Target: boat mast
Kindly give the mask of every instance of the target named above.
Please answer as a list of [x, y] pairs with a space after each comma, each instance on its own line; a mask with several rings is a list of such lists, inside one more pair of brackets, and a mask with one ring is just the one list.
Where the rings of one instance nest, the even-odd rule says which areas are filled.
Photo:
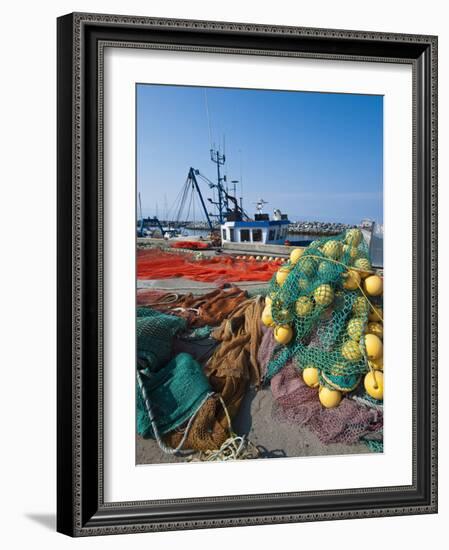
[[197, 180], [196, 175], [200, 175], [199, 171], [191, 167], [189, 170], [188, 178], [188, 182], [191, 182], [198, 194], [201, 202], [201, 205], [205, 214], [209, 227], [212, 232], [213, 226], [208, 212]]
[[211, 148], [210, 151], [211, 160], [217, 165], [217, 180], [218, 202], [218, 209], [219, 213], [218, 216], [220, 224], [224, 223], [224, 217], [223, 213], [224, 205], [224, 190], [222, 184], [223, 179], [220, 172], [220, 166], [224, 166], [226, 158], [224, 153], [221, 155], [219, 150], [215, 150]]
[[143, 229], [144, 225], [142, 211], [141, 199], [141, 195], [139, 191], [138, 196], [139, 205], [140, 221], [140, 235], [142, 238], [143, 234]]

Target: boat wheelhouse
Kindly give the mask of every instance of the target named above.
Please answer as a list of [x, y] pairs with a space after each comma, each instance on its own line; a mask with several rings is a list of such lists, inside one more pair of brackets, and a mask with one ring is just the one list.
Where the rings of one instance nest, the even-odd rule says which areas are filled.
[[283, 244], [287, 238], [287, 233], [289, 222], [269, 220], [271, 221], [259, 221], [247, 222], [243, 221], [233, 222], [226, 222], [221, 225], [221, 234], [222, 242], [247, 243], [278, 244]]
[[288, 228], [290, 222], [286, 214], [282, 214], [277, 209], [274, 215], [274, 219], [270, 220], [268, 214], [259, 213], [255, 215], [254, 220], [232, 219], [232, 216], [228, 216], [227, 221], [220, 225], [222, 243], [244, 243], [267, 244], [284, 244], [287, 238]]

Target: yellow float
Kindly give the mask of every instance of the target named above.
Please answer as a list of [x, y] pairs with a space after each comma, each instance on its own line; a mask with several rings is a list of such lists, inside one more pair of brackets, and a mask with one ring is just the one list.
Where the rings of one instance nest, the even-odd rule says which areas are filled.
[[303, 317], [308, 315], [312, 312], [313, 308], [313, 303], [311, 299], [307, 296], [302, 296], [296, 301], [295, 308], [297, 315]]
[[309, 285], [310, 285], [310, 281], [308, 279], [304, 278], [300, 278], [298, 281], [298, 287], [300, 290], [301, 291], [306, 291]]
[[373, 269], [369, 260], [365, 258], [359, 258], [354, 261], [354, 265], [360, 272], [361, 277], [364, 278], [371, 274], [369, 272]]
[[359, 251], [357, 247], [354, 247], [344, 243], [343, 248], [343, 255], [348, 256], [351, 260], [355, 260], [358, 256], [359, 255]]
[[309, 278], [313, 276], [315, 272], [316, 267], [316, 263], [313, 258], [306, 257], [302, 257], [299, 266], [300, 264], [300, 270], [305, 276]]
[[373, 368], [371, 369], [383, 371], [384, 369], [383, 357], [381, 357], [376, 360], [370, 361], [369, 360], [369, 365]]
[[383, 327], [381, 323], [377, 322], [369, 322], [367, 326], [367, 333], [376, 335], [377, 336], [382, 339], [383, 337]]
[[299, 248], [295, 248], [290, 254], [290, 263], [293, 265], [295, 265], [301, 257], [303, 254], [305, 249]]
[[328, 240], [323, 246], [321, 250], [326, 257], [337, 260], [340, 257], [342, 249], [342, 245], [341, 245], [340, 241], [332, 240]]
[[277, 342], [284, 345], [288, 344], [291, 340], [293, 336], [293, 329], [288, 325], [277, 325], [274, 330], [274, 337]]
[[306, 366], [308, 367], [304, 368], [302, 373], [305, 384], [310, 387], [315, 388], [319, 386], [319, 371], [316, 367], [312, 366]]
[[284, 266], [279, 269], [276, 274], [276, 281], [278, 285], [282, 286], [287, 278], [290, 272], [290, 270], [288, 267]]
[[349, 361], [359, 361], [362, 357], [362, 353], [358, 343], [351, 339], [344, 343], [341, 349], [341, 353], [343, 357]]
[[379, 400], [383, 399], [383, 391], [384, 387], [383, 380], [383, 373], [380, 371], [371, 371], [367, 373], [364, 379], [364, 386], [366, 391], [369, 395], [375, 399]]
[[344, 279], [343, 287], [348, 290], [356, 290], [359, 286], [361, 282], [361, 277], [358, 271], [349, 270], [346, 275]]
[[345, 237], [345, 242], [349, 245], [353, 247], [357, 247], [360, 243], [362, 239], [362, 234], [360, 229], [354, 228], [352, 229], [347, 230]]
[[316, 303], [321, 306], [327, 306], [331, 304], [334, 298], [334, 292], [332, 287], [328, 284], [320, 284], [315, 290], [313, 294]]
[[289, 323], [292, 319], [292, 314], [289, 310], [284, 308], [284, 309], [279, 310], [277, 314], [277, 321], [283, 324], [285, 324]]
[[271, 306], [272, 304], [272, 300], [271, 296], [267, 295], [265, 297], [265, 304], [266, 306], [269, 305]]
[[354, 301], [353, 305], [352, 310], [355, 316], [362, 316], [368, 313], [369, 306], [366, 300], [363, 296], [358, 296]]
[[333, 263], [328, 261], [329, 260], [324, 260], [319, 263], [317, 271], [319, 276], [327, 279], [331, 278], [334, 272], [334, 265]]
[[332, 390], [326, 387], [327, 386], [322, 386], [319, 391], [319, 399], [322, 405], [327, 408], [332, 408], [336, 407], [340, 404], [342, 397], [342, 393], [337, 390]]
[[382, 307], [378, 306], [374, 306], [373, 305], [374, 309], [370, 308], [370, 310], [368, 318], [370, 321], [382, 321], [383, 317], [383, 311]]
[[367, 357], [371, 361], [379, 359], [383, 354], [383, 345], [381, 339], [377, 336], [373, 334], [365, 334], [364, 341]]
[[274, 322], [273, 322], [271, 305], [266, 305], [262, 313], [261, 319], [263, 324], [268, 327], [273, 326]]
[[364, 281], [364, 289], [366, 293], [372, 296], [380, 296], [383, 292], [383, 281], [381, 277], [377, 275], [371, 275], [366, 277]]
[[358, 318], [352, 318], [348, 323], [347, 328], [347, 332], [350, 338], [354, 341], [358, 343], [360, 341], [363, 331], [363, 325], [364, 325], [362, 320]]

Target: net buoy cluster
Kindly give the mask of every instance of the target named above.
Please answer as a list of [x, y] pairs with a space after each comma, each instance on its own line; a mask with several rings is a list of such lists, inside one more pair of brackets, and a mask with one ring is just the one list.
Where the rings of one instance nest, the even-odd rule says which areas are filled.
[[359, 228], [353, 228], [336, 237], [315, 240], [306, 248], [294, 248], [286, 265], [281, 265], [271, 281], [262, 315], [262, 322], [273, 330], [273, 335], [277, 345], [268, 366], [268, 379], [290, 360], [294, 359], [307, 385], [317, 389], [320, 402], [326, 408], [337, 407], [346, 394], [359, 389], [362, 385], [369, 396], [377, 400], [383, 399], [383, 316], [382, 309], [383, 279], [372, 270], [367, 247]]

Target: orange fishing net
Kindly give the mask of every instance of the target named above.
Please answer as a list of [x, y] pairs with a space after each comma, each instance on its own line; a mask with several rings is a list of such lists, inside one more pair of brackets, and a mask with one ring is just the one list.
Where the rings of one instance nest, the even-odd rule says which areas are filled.
[[218, 283], [234, 281], [269, 281], [280, 265], [280, 260], [269, 261], [246, 260], [238, 259], [228, 255], [223, 255], [197, 259], [191, 254], [179, 254], [163, 251], [159, 249], [151, 249], [147, 250], [137, 250], [137, 279], [162, 279], [182, 277], [202, 282], [214, 282]]
[[[229, 436], [229, 429], [227, 425], [222, 425], [217, 421], [217, 417], [222, 414], [223, 408], [217, 396], [212, 396], [204, 404], [198, 412], [190, 427], [187, 437], [183, 446], [184, 449], [190, 449], [200, 451], [214, 450], [219, 449]], [[185, 428], [178, 429], [164, 436], [164, 441], [172, 448], [178, 447], [184, 435]]]
[[[231, 316], [227, 319], [212, 333], [212, 337], [221, 343], [208, 362], [205, 369], [206, 374], [213, 389], [221, 395], [232, 418], [238, 411], [249, 382], [259, 386], [261, 381], [259, 363], [257, 357], [257, 352], [262, 336], [262, 330], [260, 318], [264, 305], [264, 300], [258, 297], [253, 299], [247, 300], [238, 306]], [[224, 420], [224, 414], [220, 417]]]
[[185, 318], [191, 326], [198, 327], [208, 325], [215, 326], [221, 323], [240, 303], [244, 302], [247, 298], [246, 292], [236, 287], [217, 289], [201, 296], [195, 296], [191, 293], [178, 296], [172, 292], [164, 295], [156, 294], [152, 289], [139, 289], [137, 295], [137, 302], [139, 306], [149, 306], [159, 311], [179, 316]]
[[205, 249], [209, 248], [209, 244], [207, 242], [197, 241], [176, 241], [172, 243], [170, 243], [170, 247], [176, 249], [180, 248], [197, 249]]

